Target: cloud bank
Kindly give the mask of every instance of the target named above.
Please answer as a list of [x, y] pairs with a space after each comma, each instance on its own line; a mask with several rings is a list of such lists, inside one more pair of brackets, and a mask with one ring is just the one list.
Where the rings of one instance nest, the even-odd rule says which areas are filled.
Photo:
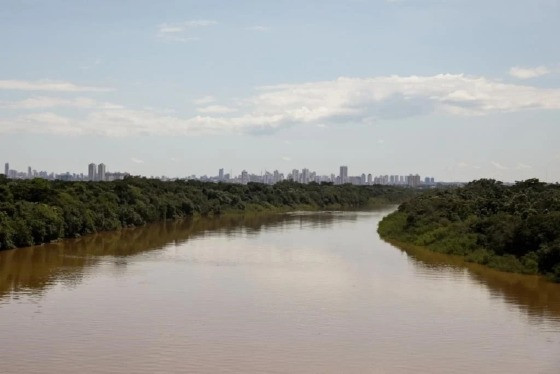
[[0, 90], [34, 91], [68, 92], [104, 92], [113, 91], [113, 88], [100, 87], [82, 86], [67, 82], [46, 80], [32, 81], [10, 80], [0, 80]]
[[[560, 89], [548, 89], [516, 84], [509, 84], [490, 79], [459, 74], [442, 74], [431, 76], [388, 76], [368, 78], [348, 78], [344, 77], [329, 81], [274, 85], [256, 88], [254, 96], [233, 100], [234, 104], [224, 105], [209, 96], [196, 102], [198, 115], [187, 117], [163, 114], [154, 110], [141, 110], [124, 107], [116, 104], [91, 102], [86, 100], [60, 101], [58, 105], [73, 105], [81, 109], [81, 114], [73, 118], [57, 113], [57, 100], [36, 99], [36, 109], [48, 109], [47, 112], [17, 115], [13, 118], [0, 120], [0, 132], [27, 132], [81, 134], [97, 134], [109, 136], [122, 136], [138, 134], [163, 135], [184, 135], [270, 132], [291, 126], [337, 124], [365, 124], [392, 119], [439, 114], [455, 116], [477, 116], [526, 110], [560, 110]], [[25, 101], [19, 104], [22, 109], [33, 109], [33, 101]]]
[[510, 69], [509, 74], [514, 77], [520, 79], [529, 79], [538, 77], [546, 75], [552, 73], [547, 67], [543, 66], [531, 68], [513, 67]]

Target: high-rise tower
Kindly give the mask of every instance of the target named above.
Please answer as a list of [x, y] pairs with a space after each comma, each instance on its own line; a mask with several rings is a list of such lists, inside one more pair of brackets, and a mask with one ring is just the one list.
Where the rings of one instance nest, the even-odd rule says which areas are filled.
[[340, 183], [343, 184], [348, 183], [348, 167], [346, 166], [340, 166]]
[[95, 181], [96, 179], [96, 167], [97, 167], [95, 163], [90, 163], [88, 166], [88, 180], [91, 181]]
[[97, 180], [100, 181], [105, 181], [106, 165], [102, 163], [98, 165], [97, 174]]

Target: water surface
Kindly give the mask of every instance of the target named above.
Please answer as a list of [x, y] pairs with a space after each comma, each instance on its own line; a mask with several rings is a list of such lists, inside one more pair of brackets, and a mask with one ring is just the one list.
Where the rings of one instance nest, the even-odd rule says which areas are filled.
[[560, 373], [560, 285], [549, 283], [541, 278], [507, 274], [463, 263], [455, 258], [416, 249], [401, 250], [379, 239], [376, 228], [385, 211], [371, 212], [328, 212], [249, 217], [232, 217], [158, 224], [141, 228], [91, 236], [44, 246], [0, 252], [0, 373], [35, 373], [272, 372], [473, 373]]

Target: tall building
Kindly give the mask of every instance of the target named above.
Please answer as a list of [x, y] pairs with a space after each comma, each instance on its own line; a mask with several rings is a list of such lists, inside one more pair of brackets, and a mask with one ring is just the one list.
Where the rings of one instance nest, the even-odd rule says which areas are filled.
[[224, 179], [224, 170], [225, 169], [221, 168], [219, 170], [218, 180], [221, 181], [225, 180]]
[[298, 169], [293, 169], [292, 174], [292, 180], [295, 182], [300, 182], [300, 178], [299, 171]]
[[6, 178], [7, 177], [9, 176], [9, 163], [5, 163], [5, 170], [4, 174]]
[[241, 183], [243, 184], [247, 184], [249, 181], [249, 175], [247, 171], [245, 170], [243, 170], [241, 174]]
[[309, 169], [305, 168], [303, 170], [302, 168], [301, 182], [305, 184], [309, 183], [310, 179], [310, 174]]
[[370, 174], [372, 173], [368, 174], [367, 179], [367, 183], [368, 185], [372, 185], [373, 181], [372, 178], [372, 174]]
[[32, 174], [32, 169], [29, 165], [27, 175], [29, 179], [31, 179], [33, 175]]
[[407, 178], [407, 185], [411, 187], [416, 187], [420, 185], [420, 177], [418, 174], [414, 175], [410, 174]]
[[91, 181], [95, 181], [96, 179], [96, 171], [97, 173], [96, 167], [97, 167], [95, 163], [90, 163], [88, 166], [88, 180]]
[[348, 177], [348, 167], [346, 166], [340, 166], [340, 183], [343, 184], [347, 183], [349, 182]]
[[277, 183], [281, 181], [282, 180], [281, 175], [281, 173], [277, 170], [275, 170], [274, 173], [274, 183]]
[[106, 165], [102, 163], [98, 165], [97, 178], [97, 180], [101, 181], [105, 181], [106, 179]]

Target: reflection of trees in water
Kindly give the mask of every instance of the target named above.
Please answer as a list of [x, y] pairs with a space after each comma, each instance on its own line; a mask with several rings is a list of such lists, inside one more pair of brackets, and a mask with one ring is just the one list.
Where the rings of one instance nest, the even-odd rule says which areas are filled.
[[550, 282], [542, 277], [502, 272], [477, 264], [465, 262], [461, 257], [447, 255], [412, 246], [399, 244], [398, 248], [409, 256], [409, 258], [421, 272], [444, 272], [462, 274], [468, 269], [467, 275], [478, 284], [487, 288], [492, 296], [500, 298], [509, 304], [514, 305], [527, 314], [532, 321], [539, 321], [544, 317], [560, 318], [560, 284]]
[[324, 228], [333, 224], [334, 220], [358, 219], [356, 215], [346, 214], [339, 215], [318, 212], [312, 214], [236, 215], [165, 222], [132, 229], [124, 229], [119, 231], [102, 233], [45, 245], [5, 251], [0, 251], [0, 299], [14, 292], [18, 293], [40, 294], [51, 285], [62, 281], [66, 286], [76, 285], [83, 280], [85, 269], [99, 264], [104, 261], [104, 256], [112, 256], [116, 267], [127, 267], [127, 257], [160, 249], [171, 243], [179, 244], [191, 238], [217, 234], [229, 236], [244, 235], [256, 235], [263, 230], [278, 229], [297, 223], [308, 228]]

